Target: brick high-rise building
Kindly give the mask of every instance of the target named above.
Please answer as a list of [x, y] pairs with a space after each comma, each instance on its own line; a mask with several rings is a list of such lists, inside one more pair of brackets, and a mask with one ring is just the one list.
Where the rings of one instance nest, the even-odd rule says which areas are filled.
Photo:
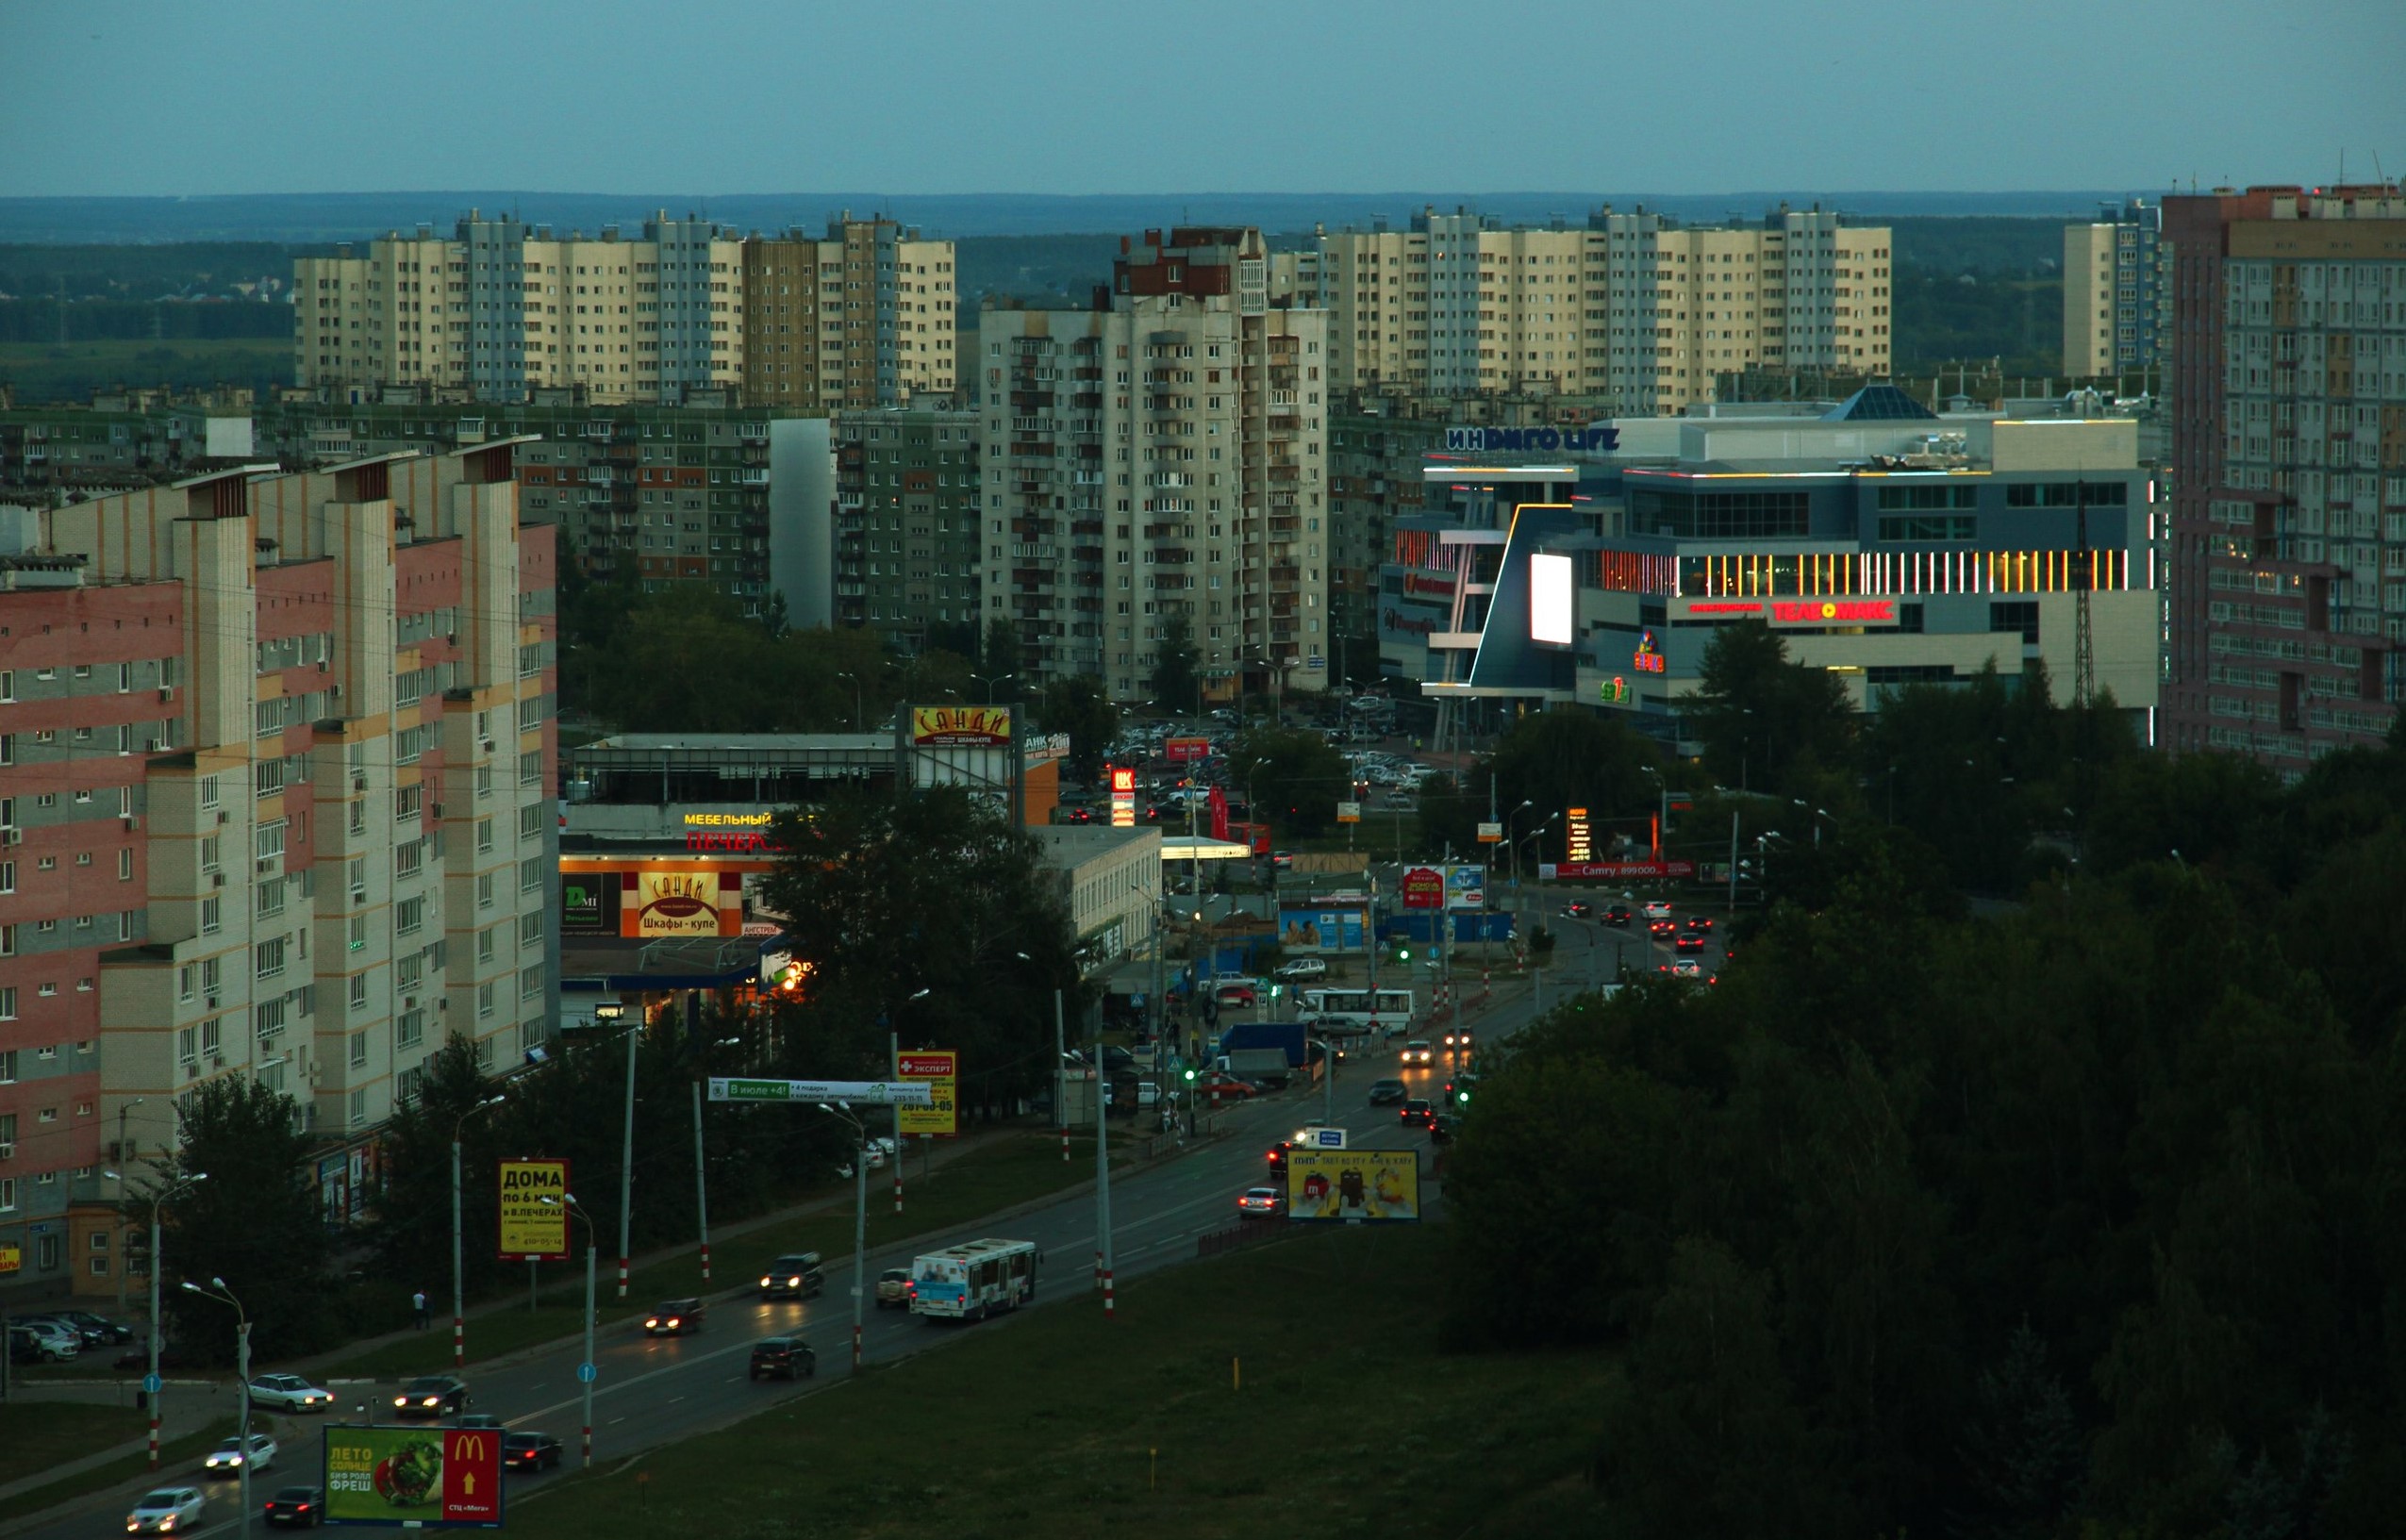
[[2165, 733], [2172, 747], [2247, 753], [2292, 778], [2319, 755], [2387, 732], [2406, 687], [2406, 200], [2396, 184], [2315, 189], [2262, 187], [2165, 199], [2164, 234], [2170, 246], [2173, 495]]
[[1049, 678], [1093, 673], [1117, 699], [1143, 696], [1172, 616], [1186, 620], [1203, 674], [1220, 689], [1322, 689], [1328, 677], [1326, 458], [1326, 316], [1315, 309], [1272, 307], [1261, 234], [1252, 229], [1181, 228], [1123, 242], [1111, 290], [1092, 310], [987, 309], [980, 335], [985, 498], [981, 583], [986, 616], [1018, 625], [1030, 687]]
[[241, 1075], [290, 1094], [325, 1147], [319, 1172], [332, 1217], [346, 1217], [368, 1177], [366, 1141], [447, 1037], [464, 1035], [499, 1067], [545, 1037], [556, 1017], [554, 531], [519, 523], [511, 442], [443, 455], [378, 456], [305, 474], [217, 473], [9, 519], [0, 571], [0, 1249], [18, 1252], [21, 1282], [113, 1289], [126, 1241], [104, 1165], [124, 1171], [175, 1143], [177, 1101], [209, 1080]]

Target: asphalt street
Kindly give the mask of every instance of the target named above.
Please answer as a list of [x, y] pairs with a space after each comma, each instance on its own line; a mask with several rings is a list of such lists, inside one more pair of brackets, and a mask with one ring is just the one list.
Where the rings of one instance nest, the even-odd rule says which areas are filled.
[[[597, 1344], [594, 1420], [595, 1458], [612, 1459], [722, 1426], [774, 1403], [841, 1383], [849, 1371], [852, 1266], [840, 1261], [828, 1267], [825, 1294], [809, 1301], [762, 1301], [750, 1293], [714, 1297], [705, 1330], [684, 1337], [648, 1339], [628, 1326], [609, 1330]], [[1269, 1183], [1268, 1147], [1305, 1123], [1322, 1121], [1324, 1093], [1301, 1086], [1219, 1114], [1220, 1135], [1178, 1156], [1115, 1172], [1111, 1187], [1117, 1279], [1125, 1280], [1195, 1258], [1197, 1238], [1237, 1222], [1236, 1197], [1247, 1186]], [[469, 1371], [473, 1411], [502, 1416], [513, 1430], [547, 1432], [566, 1446], [565, 1472], [578, 1467], [581, 1343], [571, 1342], [496, 1367]], [[1094, 1283], [1097, 1204], [1089, 1189], [989, 1227], [1006, 1237], [1035, 1241], [1042, 1250], [1035, 1306], [1102, 1307]], [[1417, 1097], [1443, 1085], [1447, 1065], [1402, 1072], [1391, 1045], [1354, 1053], [1339, 1071], [1334, 1093], [1335, 1119], [1358, 1148], [1398, 1149], [1427, 1143], [1426, 1134], [1402, 1128], [1395, 1108], [1369, 1106], [1368, 1086], [1378, 1077], [1403, 1077]], [[1616, 938], [1633, 971], [1671, 960], [1669, 945], [1649, 939], [1640, 923], [1627, 932], [1561, 916], [1567, 892], [1527, 898], [1562, 937], [1541, 999], [1586, 986], [1591, 955], [1601, 982], [1612, 978]], [[956, 1339], [961, 1333], [1007, 1330], [1007, 1319], [965, 1327], [873, 1308], [864, 1311], [863, 1352], [866, 1363], [889, 1362]], [[278, 1416], [274, 1425], [284, 1449], [274, 1467], [254, 1473], [255, 1502], [287, 1482], [316, 1482], [320, 1446], [313, 1418]], [[747, 1376], [751, 1344], [772, 1334], [799, 1334], [818, 1352], [819, 1372], [813, 1381], [752, 1383]], [[124, 1503], [113, 1497], [73, 1507], [19, 1534], [25, 1540], [82, 1540], [124, 1532]], [[1527, 976], [1498, 976], [1492, 1004], [1471, 1018], [1485, 1042], [1506, 1037], [1533, 1018], [1541, 992]], [[233, 1482], [171, 1469], [157, 1484], [199, 1484], [211, 1493], [206, 1520], [191, 1534], [224, 1537], [240, 1527]], [[336, 1385], [341, 1416], [357, 1421], [363, 1399], [389, 1405], [395, 1385]], [[925, 1247], [871, 1251], [862, 1275], [871, 1291], [879, 1269], [907, 1265], [916, 1250], [980, 1234], [968, 1230]], [[523, 1495], [560, 1476], [551, 1472], [511, 1476], [509, 1491]], [[727, 1260], [749, 1268], [769, 1259], [733, 1253]], [[1707, 970], [1719, 965], [1718, 931], [1705, 958]], [[886, 1201], [884, 1190], [871, 1181], [871, 1202]]]

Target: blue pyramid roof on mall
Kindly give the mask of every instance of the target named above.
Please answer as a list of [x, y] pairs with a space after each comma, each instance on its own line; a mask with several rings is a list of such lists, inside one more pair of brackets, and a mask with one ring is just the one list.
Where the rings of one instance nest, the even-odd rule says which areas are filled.
[[1891, 384], [1872, 384], [1862, 389], [1824, 415], [1822, 420], [1832, 422], [1905, 421], [1937, 421], [1937, 415]]

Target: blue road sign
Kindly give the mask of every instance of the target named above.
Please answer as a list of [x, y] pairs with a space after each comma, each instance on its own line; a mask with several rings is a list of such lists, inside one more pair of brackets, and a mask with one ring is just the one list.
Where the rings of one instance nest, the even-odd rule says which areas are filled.
[[582, 1383], [593, 1383], [598, 1377], [597, 1366], [590, 1362], [582, 1362], [576, 1368], [577, 1379]]
[[146, 1374], [142, 1382], [142, 1387], [146, 1393], [157, 1395], [161, 1389], [163, 1383], [161, 1377], [155, 1373]]

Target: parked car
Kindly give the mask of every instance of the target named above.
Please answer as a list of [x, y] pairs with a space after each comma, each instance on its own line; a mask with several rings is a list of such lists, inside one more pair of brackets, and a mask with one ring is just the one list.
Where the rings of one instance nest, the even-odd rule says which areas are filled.
[[262, 1516], [269, 1525], [286, 1527], [315, 1527], [323, 1521], [324, 1497], [322, 1489], [312, 1485], [295, 1485], [280, 1488], [263, 1503]]
[[463, 1382], [451, 1374], [421, 1377], [409, 1383], [391, 1401], [395, 1417], [439, 1418], [465, 1412], [470, 1400], [469, 1389]]
[[702, 1331], [707, 1305], [696, 1296], [661, 1301], [645, 1318], [643, 1328], [646, 1336], [681, 1335]]
[[815, 1353], [807, 1342], [798, 1337], [781, 1336], [764, 1339], [755, 1345], [750, 1357], [749, 1377], [755, 1380], [762, 1378], [792, 1379], [815, 1376]]
[[513, 1470], [538, 1470], [559, 1466], [563, 1457], [563, 1447], [560, 1440], [552, 1435], [533, 1432], [508, 1432], [502, 1441], [502, 1460], [506, 1468]]
[[1257, 1087], [1250, 1082], [1221, 1073], [1215, 1073], [1203, 1078], [1198, 1084], [1200, 1093], [1216, 1102], [1226, 1100], [1242, 1100], [1257, 1094]]
[[824, 1288], [821, 1255], [815, 1251], [779, 1255], [768, 1264], [759, 1279], [758, 1286], [762, 1299], [808, 1299], [817, 1297]]
[[1301, 979], [1325, 977], [1329, 969], [1325, 959], [1314, 955], [1296, 958], [1285, 964], [1276, 970], [1276, 976], [1283, 979]]
[[176, 1533], [192, 1529], [201, 1522], [206, 1505], [205, 1495], [197, 1487], [182, 1486], [155, 1489], [144, 1496], [127, 1515], [125, 1527], [128, 1533]]
[[1408, 1098], [1408, 1089], [1404, 1082], [1399, 1079], [1382, 1079], [1373, 1082], [1369, 1093], [1369, 1105], [1378, 1105], [1400, 1103]]
[[255, 1406], [276, 1408], [290, 1412], [322, 1412], [331, 1408], [335, 1399], [331, 1391], [312, 1384], [302, 1377], [284, 1373], [256, 1376], [249, 1385], [250, 1399]]
[[911, 1295], [911, 1273], [907, 1267], [887, 1268], [880, 1273], [875, 1288], [874, 1302], [877, 1308], [908, 1308]]
[[78, 1357], [84, 1345], [81, 1333], [67, 1324], [44, 1317], [26, 1317], [10, 1324], [12, 1345], [21, 1336], [32, 1345], [33, 1354], [29, 1362], [59, 1362]]
[[1224, 1008], [1252, 1008], [1257, 1003], [1257, 993], [1251, 984], [1224, 984], [1217, 986], [1213, 997], [1219, 1005]]
[[271, 1467], [278, 1449], [276, 1440], [269, 1434], [255, 1433], [250, 1435], [247, 1448], [239, 1436], [224, 1439], [204, 1458], [204, 1471], [210, 1476], [230, 1477], [239, 1474], [247, 1463], [253, 1473]]
[[82, 1310], [62, 1309], [17, 1318], [21, 1324], [39, 1320], [56, 1323], [76, 1333], [81, 1345], [87, 1348], [103, 1347], [130, 1341], [136, 1333], [132, 1328]]
[[1276, 1217], [1284, 1208], [1284, 1198], [1277, 1188], [1269, 1186], [1256, 1186], [1246, 1189], [1240, 1196], [1237, 1204], [1241, 1217], [1247, 1219]]

